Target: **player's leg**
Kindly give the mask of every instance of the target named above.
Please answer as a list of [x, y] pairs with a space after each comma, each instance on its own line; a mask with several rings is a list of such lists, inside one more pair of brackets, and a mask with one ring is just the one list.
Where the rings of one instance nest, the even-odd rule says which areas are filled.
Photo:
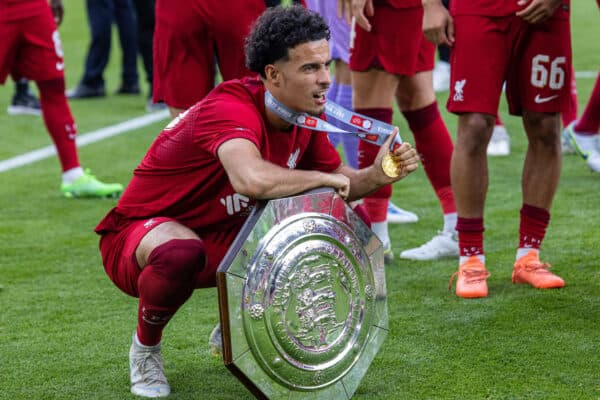
[[143, 62], [147, 83], [149, 87], [146, 105], [146, 111], [151, 112], [163, 110], [167, 106], [162, 102], [156, 103], [152, 101], [153, 93], [153, 39], [155, 23], [155, 0], [135, 0], [134, 4], [136, 12], [137, 24], [137, 32], [138, 48]]
[[105, 86], [103, 76], [104, 71], [109, 60], [111, 45], [112, 23], [114, 16], [114, 6], [111, 0], [86, 0], [86, 8], [90, 32], [90, 42], [84, 65], [84, 74], [79, 84], [74, 88], [69, 90], [67, 94], [69, 99], [77, 99], [84, 98], [101, 97], [105, 96]]
[[528, 139], [528, 146], [523, 169], [522, 180], [523, 203], [520, 214], [519, 242], [513, 274], [513, 283], [527, 283], [538, 288], [556, 288], [564, 286], [564, 280], [548, 271], [548, 265], [539, 261], [539, 250], [546, 233], [550, 218], [550, 208], [558, 185], [561, 167], [560, 123], [560, 114], [524, 111], [523, 120]]
[[190, 107], [200, 100], [214, 87], [215, 65], [214, 43], [211, 38], [211, 28], [207, 23], [208, 17], [203, 14], [203, 2], [182, 0], [157, 0], [153, 53], [153, 102], [163, 101], [169, 107], [172, 117], [176, 117], [180, 112]]
[[[395, 66], [394, 61], [400, 59], [398, 52], [407, 50], [394, 45], [402, 31], [389, 31], [389, 20], [399, 17], [398, 11], [384, 5], [377, 5], [374, 15], [371, 19], [371, 23], [375, 28], [369, 33], [354, 23], [351, 35], [350, 63], [353, 91], [353, 108], [356, 112], [387, 123], [392, 123], [393, 115], [393, 104], [398, 78], [393, 72]], [[363, 203], [368, 213], [372, 223], [372, 228], [384, 245], [385, 251], [384, 255], [386, 263], [393, 261], [393, 254], [388, 229], [388, 206], [392, 191], [391, 185], [386, 185], [377, 191], [364, 198]], [[361, 168], [373, 164], [379, 147], [361, 140], [358, 145], [359, 153], [358, 163]]]
[[[353, 107], [356, 112], [387, 123], [392, 123], [393, 111], [392, 106], [398, 79], [395, 75], [386, 72], [380, 69], [373, 68], [364, 72], [352, 71], [353, 91]], [[388, 264], [394, 259], [388, 229], [387, 215], [388, 211], [388, 203], [392, 193], [392, 185], [386, 185], [362, 200], [371, 220], [371, 228], [382, 242], [385, 250], [385, 259]], [[372, 164], [378, 152], [379, 147], [361, 140], [358, 145], [359, 153], [358, 164], [361, 169]]]
[[577, 132], [584, 132], [597, 134], [600, 130], [600, 74], [596, 80], [595, 84], [587, 104], [581, 117], [577, 122], [573, 129]]
[[560, 127], [560, 114], [548, 114], [523, 110], [523, 122], [528, 140], [528, 146], [524, 164], [522, 181], [523, 189], [524, 202], [540, 208], [549, 209], [556, 191], [560, 174], [561, 165], [559, 133]]
[[515, 114], [521, 111], [528, 142], [522, 177], [523, 203], [520, 216], [519, 241], [513, 273], [513, 283], [527, 283], [538, 288], [552, 288], [564, 286], [564, 281], [547, 270], [548, 265], [539, 261], [539, 250], [545, 235], [550, 217], [550, 210], [559, 182], [562, 160], [560, 137], [561, 128], [560, 113], [568, 109], [570, 100], [571, 64], [570, 30], [568, 19], [563, 20], [554, 17], [540, 25], [527, 25], [522, 31], [527, 39], [514, 55], [515, 65], [518, 70], [510, 76], [507, 85], [507, 95], [511, 112]]
[[15, 68], [16, 73], [22, 76], [27, 76], [36, 82], [39, 90], [42, 113], [45, 125], [56, 147], [63, 173], [61, 191], [65, 197], [108, 197], [117, 196], [123, 191], [123, 186], [119, 184], [103, 183], [81, 167], [79, 163], [75, 139], [78, 132], [65, 95], [64, 64], [60, 38], [49, 6], [44, 13], [32, 18], [27, 30], [23, 34], [21, 46]]
[[[163, 330], [171, 318], [193, 293], [196, 275], [204, 266], [206, 257], [203, 242], [189, 229], [173, 221], [159, 225], [148, 233], [140, 242], [136, 252], [137, 263], [142, 269], [137, 281], [139, 295], [138, 316], [138, 324], [130, 351], [131, 392], [142, 396], [158, 392], [168, 394], [169, 387], [163, 371], [160, 355], [160, 344]], [[154, 360], [158, 368], [151, 367]]]
[[10, 115], [41, 115], [41, 110], [38, 98], [31, 92], [28, 79], [24, 78], [15, 79], [15, 90], [10, 104], [7, 109], [7, 113]]
[[[0, 36], [3, 40], [0, 40], [0, 84], [4, 84], [8, 76], [14, 71], [14, 67], [18, 59], [17, 57], [19, 48], [19, 44], [21, 32], [20, 28], [21, 24], [16, 24], [0, 18]], [[13, 78], [21, 78], [13, 75]], [[16, 79], [14, 83], [18, 84]], [[18, 87], [14, 88], [18, 91]], [[12, 113], [8, 109], [9, 114]]]
[[577, 119], [578, 109], [578, 103], [576, 81], [574, 66], [571, 66], [571, 79], [569, 83], [570, 85], [568, 105], [565, 110], [561, 112], [561, 116], [562, 126], [566, 127], [570, 124]]
[[459, 114], [456, 143], [451, 163], [451, 174], [452, 184], [457, 210], [457, 226], [460, 258], [456, 294], [461, 297], [469, 298], [474, 297], [487, 297], [487, 292], [485, 262], [483, 243], [483, 234], [484, 230], [483, 213], [488, 184], [488, 170], [486, 150], [494, 125], [494, 118], [493, 114], [471, 113]]
[[169, 221], [161, 224], [152, 229], [141, 239], [135, 253], [137, 262], [141, 269], [137, 282], [137, 286], [140, 298], [137, 335], [141, 343], [148, 346], [159, 344], [165, 326], [178, 309], [190, 296], [195, 286], [195, 276], [204, 267], [204, 245], [194, 232], [174, 221]]
[[[351, 44], [350, 68], [353, 72], [352, 80], [353, 84], [353, 104], [357, 112], [388, 122], [392, 122], [393, 110], [392, 105], [398, 79], [395, 75], [411, 74], [414, 69], [420, 44], [422, 16], [415, 18], [414, 12], [409, 14], [403, 9], [396, 9], [384, 4], [379, 4], [371, 21], [374, 28], [371, 32], [367, 32], [357, 25], [353, 26], [354, 31]], [[376, 226], [383, 221], [387, 237], [387, 222], [404, 223], [417, 221], [418, 217], [414, 214], [394, 206], [389, 200], [391, 193], [391, 188], [387, 199], [383, 199], [383, 192], [377, 192], [376, 196], [367, 198], [365, 205], [370, 213], [375, 213], [371, 217]], [[375, 70], [395, 77], [388, 76], [384, 81], [381, 76], [375, 79], [382, 79], [383, 85], [378, 84], [374, 87], [369, 87], [362, 82], [362, 88], [357, 90], [366, 94], [371, 98], [361, 98], [356, 89], [356, 79], [363, 79], [360, 73], [369, 70]], [[359, 160], [359, 165], [366, 165], [374, 159], [374, 149], [360, 141], [359, 146], [360, 155], [365, 161]], [[384, 218], [379, 222], [381, 210], [375, 210], [387, 205], [387, 210]], [[393, 255], [389, 246], [388, 253], [388, 262]], [[384, 97], [378, 98], [380, 89]], [[413, 37], [417, 38], [414, 40], [407, 39]], [[388, 99], [391, 93], [392, 100]]]
[[204, 268], [205, 252], [203, 243], [194, 232], [175, 221], [164, 218], [154, 218], [136, 222], [118, 233], [109, 233], [102, 238], [100, 248], [106, 272], [115, 285], [126, 293], [139, 298], [138, 311], [138, 324], [133, 337], [129, 355], [130, 365], [131, 393], [147, 397], [161, 397], [170, 394], [170, 388], [164, 372], [161, 354], [161, 344], [162, 332], [169, 321], [179, 308], [191, 295], [195, 287], [197, 274]]
[[117, 197], [123, 190], [123, 185], [116, 183], [104, 183], [93, 176], [90, 172], [83, 169], [79, 163], [76, 142], [77, 128], [65, 96], [65, 83], [64, 79], [58, 78], [36, 82], [39, 90], [43, 119], [57, 150], [63, 173], [62, 178], [61, 191], [64, 196], [69, 198], [82, 197]]
[[[257, 18], [265, 11], [266, 7], [264, 0], [236, 0], [227, 2], [205, 2], [206, 14], [210, 16], [214, 44], [220, 72], [224, 80], [237, 79], [255, 74], [246, 67], [245, 61], [244, 42]], [[231, 21], [237, 21], [233, 25]]]
[[565, 128], [563, 135], [577, 152], [587, 163], [590, 168], [594, 171], [600, 173], [600, 140], [598, 134], [600, 130], [600, 75], [596, 81], [588, 102], [581, 117], [578, 121], [574, 121]]
[[136, 26], [139, 21], [137, 21], [133, 4], [131, 0], [113, 0], [114, 8], [114, 19], [118, 28], [119, 40], [122, 52], [122, 60], [121, 83], [116, 94], [139, 94], [140, 92], [137, 64], [138, 48]]
[[451, 164], [451, 179], [457, 212], [457, 226], [460, 256], [456, 292], [458, 296], [467, 298], [487, 296], [488, 290], [486, 280], [488, 275], [485, 265], [483, 242], [484, 223], [483, 219], [484, 207], [488, 184], [487, 148], [493, 129], [506, 69], [508, 64], [509, 47], [504, 35], [506, 19], [499, 20], [476, 16], [455, 16], [456, 41], [451, 56], [451, 86], [448, 109], [459, 115], [457, 134]]
[[407, 121], [414, 138], [416, 148], [419, 153], [427, 176], [435, 192], [442, 209], [444, 222], [442, 230], [422, 246], [402, 252], [401, 258], [417, 260], [433, 260], [448, 257], [458, 257], [458, 246], [455, 229], [457, 216], [450, 178], [450, 162], [453, 150], [452, 140], [439, 111], [432, 84], [432, 70], [435, 47], [422, 36], [422, 42], [419, 52], [417, 67], [418, 72], [411, 76], [400, 75], [396, 96], [399, 107]]

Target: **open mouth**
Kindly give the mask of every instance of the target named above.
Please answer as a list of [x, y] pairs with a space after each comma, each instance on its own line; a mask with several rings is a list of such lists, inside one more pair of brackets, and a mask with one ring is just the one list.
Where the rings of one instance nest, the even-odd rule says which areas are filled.
[[319, 101], [321, 102], [325, 102], [326, 100], [326, 92], [317, 92], [319, 93], [314, 93], [313, 96], [314, 99]]

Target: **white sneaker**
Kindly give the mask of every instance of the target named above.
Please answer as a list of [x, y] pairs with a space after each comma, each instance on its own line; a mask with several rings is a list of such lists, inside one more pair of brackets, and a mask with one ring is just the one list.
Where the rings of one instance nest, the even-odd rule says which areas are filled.
[[388, 223], [404, 224], [405, 223], [413, 223], [418, 222], [418, 216], [414, 213], [400, 208], [395, 205], [390, 201], [388, 203], [387, 219]]
[[135, 395], [152, 398], [165, 397], [170, 394], [170, 387], [164, 374], [163, 365], [161, 354], [161, 345], [151, 346], [145, 346], [138, 344], [134, 333], [132, 344], [129, 352], [130, 364], [131, 393]]
[[433, 87], [435, 92], [439, 92], [448, 91], [450, 86], [450, 63], [443, 61], [438, 61], [436, 64], [432, 73], [433, 75]]
[[220, 357], [222, 355], [223, 349], [221, 326], [219, 322], [213, 329], [210, 335], [209, 340], [209, 346], [210, 354], [216, 357]]
[[495, 125], [493, 131], [492, 136], [487, 148], [487, 154], [490, 156], [506, 156], [510, 154], [510, 138], [505, 127], [502, 125]]
[[436, 260], [451, 257], [459, 257], [459, 252], [458, 241], [455, 233], [445, 232], [440, 232], [426, 243], [419, 247], [403, 251], [400, 255], [400, 258], [405, 259], [422, 261], [427, 260]]
[[570, 145], [575, 151], [578, 154], [585, 160], [590, 168], [595, 172], [600, 173], [600, 155], [599, 140], [600, 136], [597, 134], [588, 135], [579, 133], [574, 130], [575, 120], [565, 128], [563, 132], [563, 137], [568, 141]]
[[587, 162], [588, 166], [591, 170], [595, 172], [600, 173], [600, 152], [596, 151], [593, 151], [588, 154]]

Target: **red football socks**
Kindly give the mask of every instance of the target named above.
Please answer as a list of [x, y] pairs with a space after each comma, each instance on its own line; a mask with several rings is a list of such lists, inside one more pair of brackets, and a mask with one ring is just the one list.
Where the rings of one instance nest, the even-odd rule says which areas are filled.
[[41, 106], [44, 122], [56, 148], [63, 172], [79, 166], [79, 162], [77, 152], [75, 139], [77, 132], [75, 123], [65, 95], [65, 84], [64, 79], [54, 79], [37, 83], [40, 95]]
[[443, 210], [444, 214], [452, 213], [456, 211], [450, 179], [450, 163], [453, 150], [453, 144], [451, 138], [444, 122], [442, 119], [436, 101], [428, 106], [417, 110], [405, 111], [403, 113], [414, 136], [415, 146], [419, 154], [426, 173], [437, 195]]

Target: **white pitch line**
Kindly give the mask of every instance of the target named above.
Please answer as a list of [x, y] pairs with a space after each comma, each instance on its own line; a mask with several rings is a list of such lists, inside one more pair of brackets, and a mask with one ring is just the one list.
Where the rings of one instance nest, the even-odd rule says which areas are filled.
[[575, 75], [577, 79], [578, 78], [595, 78], [598, 76], [599, 72], [597, 71], [576, 71]]
[[[135, 118], [110, 126], [105, 127], [85, 134], [78, 135], [76, 139], [77, 147], [82, 147], [105, 139], [114, 136], [146, 126], [169, 117], [169, 110], [162, 110], [150, 114]], [[50, 145], [6, 160], [0, 161], [0, 172], [3, 172], [33, 163], [53, 156], [57, 154], [54, 145]]]

